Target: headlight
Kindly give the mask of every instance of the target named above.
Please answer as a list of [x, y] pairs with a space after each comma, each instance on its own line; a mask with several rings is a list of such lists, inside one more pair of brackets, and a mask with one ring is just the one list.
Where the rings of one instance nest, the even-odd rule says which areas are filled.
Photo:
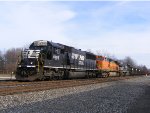
[[33, 62], [29, 63], [32, 64], [33, 64]]

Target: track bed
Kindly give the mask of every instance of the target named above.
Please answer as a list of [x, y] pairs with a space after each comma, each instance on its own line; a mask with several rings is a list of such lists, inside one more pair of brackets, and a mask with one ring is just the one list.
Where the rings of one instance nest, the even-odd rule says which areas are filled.
[[78, 86], [92, 84], [107, 82], [115, 81], [120, 80], [128, 79], [138, 77], [136, 76], [127, 76], [125, 77], [116, 77], [100, 78], [83, 79], [64, 80], [60, 80], [44, 81], [27, 82], [10, 81], [4, 82], [0, 82], [0, 96], [10, 95], [18, 93], [22, 93], [29, 92], [39, 91], [53, 89], [62, 88]]

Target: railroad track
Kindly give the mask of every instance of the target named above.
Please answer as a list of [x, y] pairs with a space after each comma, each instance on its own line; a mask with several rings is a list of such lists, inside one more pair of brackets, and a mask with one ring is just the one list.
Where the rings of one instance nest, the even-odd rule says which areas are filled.
[[0, 82], [0, 96], [10, 95], [18, 93], [22, 93], [29, 92], [39, 91], [53, 89], [62, 88], [78, 86], [92, 84], [100, 83], [104, 82], [108, 82], [112, 81], [128, 79], [138, 77], [136, 76], [127, 76], [125, 77], [116, 77], [100, 78], [83, 79], [64, 80], [46, 81], [27, 82], [10, 81], [4, 82]]

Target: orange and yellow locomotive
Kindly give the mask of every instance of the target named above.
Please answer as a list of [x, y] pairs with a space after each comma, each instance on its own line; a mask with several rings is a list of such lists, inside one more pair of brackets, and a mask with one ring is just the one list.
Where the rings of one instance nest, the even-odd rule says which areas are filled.
[[101, 76], [103, 77], [114, 76], [119, 75], [119, 66], [118, 62], [106, 57], [102, 56], [96, 56], [96, 66], [99, 71], [98, 73], [100, 77]]

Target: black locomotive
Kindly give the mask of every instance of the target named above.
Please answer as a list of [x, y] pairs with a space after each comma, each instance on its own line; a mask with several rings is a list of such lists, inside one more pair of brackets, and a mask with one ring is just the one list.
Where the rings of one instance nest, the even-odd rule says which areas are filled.
[[20, 61], [19, 59], [16, 73], [16, 79], [19, 80], [27, 80], [32, 81], [38, 79], [42, 80], [43, 79], [63, 79], [83, 77], [95, 77], [96, 75], [96, 56], [89, 52], [79, 50], [81, 49], [76, 49], [73, 47], [68, 46], [61, 44], [48, 41], [44, 40], [37, 40], [39, 41], [35, 41], [30, 45], [29, 49], [24, 49], [26, 50], [22, 51]]

